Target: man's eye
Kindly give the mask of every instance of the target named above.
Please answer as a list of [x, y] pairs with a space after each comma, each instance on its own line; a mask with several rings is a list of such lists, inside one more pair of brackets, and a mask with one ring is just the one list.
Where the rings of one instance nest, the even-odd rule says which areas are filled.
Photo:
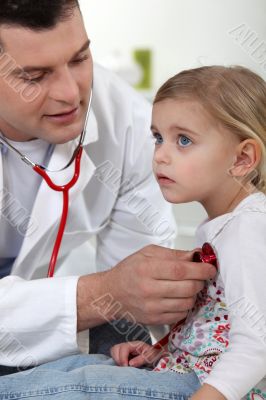
[[178, 140], [178, 144], [182, 147], [187, 147], [191, 145], [192, 143], [192, 142], [189, 138], [184, 135], [180, 135]]
[[21, 77], [23, 81], [29, 83], [29, 84], [32, 83], [37, 83], [41, 81], [44, 77], [44, 75], [40, 75], [42, 76], [33, 77], [27, 76], [23, 76]]
[[154, 142], [155, 145], [158, 145], [163, 143], [163, 139], [161, 135], [158, 133], [152, 133], [152, 135]]
[[90, 55], [86, 55], [82, 57], [80, 57], [72, 61], [72, 63], [77, 64], [79, 64], [87, 60], [88, 60], [89, 56]]

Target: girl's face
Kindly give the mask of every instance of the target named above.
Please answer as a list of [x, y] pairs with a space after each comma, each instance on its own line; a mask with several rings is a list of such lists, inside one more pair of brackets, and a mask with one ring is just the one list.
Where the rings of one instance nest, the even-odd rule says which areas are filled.
[[155, 148], [153, 162], [154, 173], [166, 200], [172, 203], [180, 203], [194, 201], [198, 201], [206, 207], [211, 200], [218, 199], [222, 196], [227, 196], [228, 191], [230, 192], [233, 179], [228, 172], [235, 160], [237, 147], [240, 142], [238, 137], [220, 126], [204, 109], [202, 105], [195, 100], [166, 99], [154, 105], [152, 119], [152, 131], [155, 141]]

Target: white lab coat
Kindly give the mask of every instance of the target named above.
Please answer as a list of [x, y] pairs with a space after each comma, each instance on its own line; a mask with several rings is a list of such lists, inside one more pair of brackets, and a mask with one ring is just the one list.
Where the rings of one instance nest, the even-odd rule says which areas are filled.
[[[0, 364], [10, 366], [39, 364], [79, 352], [76, 330], [76, 287], [81, 263], [84, 274], [108, 269], [130, 254], [150, 243], [160, 244], [169, 246], [176, 232], [170, 207], [163, 199], [151, 171], [151, 161], [153, 149], [149, 128], [150, 122], [150, 106], [137, 94], [114, 75], [99, 67], [95, 67], [93, 107], [89, 118], [79, 181], [71, 191], [69, 216], [57, 266], [57, 276], [52, 279], [45, 279], [62, 209], [62, 194], [53, 191], [42, 181], [31, 215], [37, 222], [38, 228], [33, 234], [26, 236], [10, 275], [0, 281]], [[67, 162], [73, 150], [73, 142], [55, 147], [49, 166], [53, 168]], [[50, 175], [57, 183], [66, 183], [71, 179], [73, 172], [72, 166], [62, 173]], [[96, 235], [96, 263], [92, 263], [90, 239]], [[0, 160], [0, 188], [3, 188], [2, 158]]]

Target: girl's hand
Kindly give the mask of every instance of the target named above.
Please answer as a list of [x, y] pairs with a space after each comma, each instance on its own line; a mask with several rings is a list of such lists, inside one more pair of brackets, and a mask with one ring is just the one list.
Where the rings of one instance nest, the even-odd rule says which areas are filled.
[[162, 349], [154, 349], [153, 346], [141, 341], [133, 341], [131, 342], [127, 342], [115, 345], [111, 349], [111, 356], [119, 366], [123, 366], [140, 367], [143, 365], [153, 365], [159, 358], [162, 354]]

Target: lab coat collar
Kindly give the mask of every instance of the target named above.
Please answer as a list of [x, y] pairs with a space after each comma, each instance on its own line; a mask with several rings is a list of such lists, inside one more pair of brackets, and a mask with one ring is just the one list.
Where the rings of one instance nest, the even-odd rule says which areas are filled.
[[[20, 251], [13, 267], [12, 274], [19, 274], [20, 268], [25, 258], [42, 237], [54, 224], [58, 224], [62, 211], [62, 193], [56, 192], [49, 188], [45, 181], [42, 181], [32, 211], [32, 216], [39, 227], [32, 235], [25, 237]], [[87, 132], [83, 147], [84, 147], [81, 163], [81, 170], [79, 179], [75, 186], [70, 191], [70, 205], [75, 199], [84, 189], [91, 178], [95, 170], [95, 165], [89, 157], [87, 153], [89, 149], [89, 144], [98, 140], [98, 124], [93, 110], [91, 110], [86, 130]], [[62, 145], [56, 146], [51, 157], [48, 168], [53, 169], [60, 165], [66, 164], [70, 158], [76, 145], [73, 141]], [[74, 168], [74, 164], [65, 170], [58, 173], [49, 173], [49, 175], [54, 182], [60, 185], [67, 183], [72, 179]], [[31, 276], [35, 266], [27, 265], [27, 276]], [[3, 173], [0, 169], [0, 185]]]

